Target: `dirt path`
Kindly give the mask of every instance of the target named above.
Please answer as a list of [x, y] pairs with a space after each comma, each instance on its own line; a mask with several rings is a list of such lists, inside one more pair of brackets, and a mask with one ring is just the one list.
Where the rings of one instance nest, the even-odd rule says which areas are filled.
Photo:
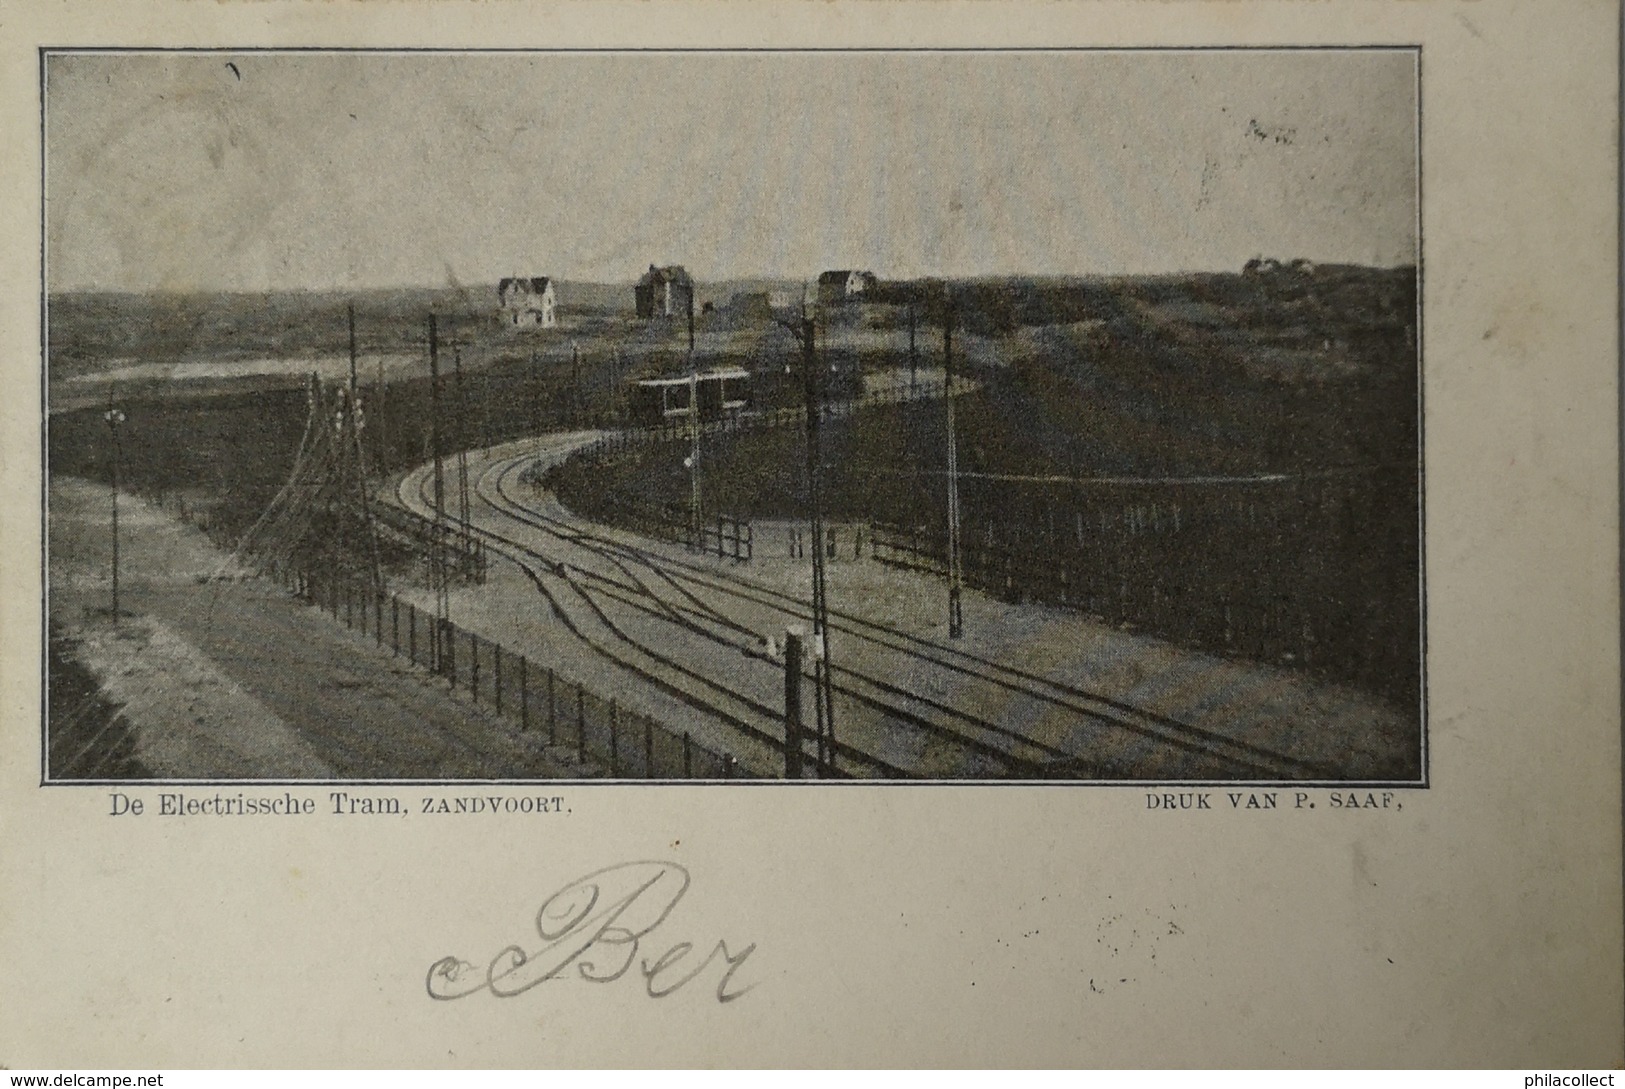
[[50, 496], [50, 611], [56, 626], [79, 643], [79, 656], [111, 698], [123, 703], [142, 761], [157, 777], [214, 779], [409, 778], [479, 779], [577, 777], [595, 773], [447, 692], [443, 685], [288, 595], [232, 566], [201, 534], [132, 497], [121, 497], [121, 616], [116, 626], [108, 610], [110, 545], [107, 491], [78, 480], [52, 480]]

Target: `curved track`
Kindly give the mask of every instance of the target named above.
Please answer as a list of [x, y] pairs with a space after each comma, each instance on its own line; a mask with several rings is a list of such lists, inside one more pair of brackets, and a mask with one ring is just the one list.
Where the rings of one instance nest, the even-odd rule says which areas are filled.
[[[538, 505], [515, 493], [515, 475], [544, 456], [533, 453], [496, 461], [482, 472], [472, 488], [480, 516], [470, 528], [495, 552], [518, 565], [568, 630], [608, 661], [781, 755], [784, 747], [780, 708], [762, 696], [782, 674], [782, 665], [758, 655], [759, 633], [811, 618], [800, 599], [728, 571], [615, 539], [551, 503]], [[840, 727], [835, 752], [841, 774], [858, 776], [1034, 779], [1066, 767], [1068, 777], [1098, 778], [1102, 769], [1053, 744], [862, 668], [837, 665], [832, 672]], [[842, 660], [871, 658], [843, 652], [860, 643], [884, 657], [905, 659], [910, 674], [929, 672], [940, 683], [1069, 715], [1132, 746], [1167, 749], [1214, 778], [1314, 779], [1327, 777], [1327, 770], [1303, 761], [899, 629], [850, 612], [831, 610], [830, 625], [843, 644]], [[420, 469], [402, 479], [396, 494], [402, 505], [428, 517], [427, 475]], [[729, 652], [737, 668], [699, 668], [666, 647]], [[513, 535], [523, 530], [547, 553]]]

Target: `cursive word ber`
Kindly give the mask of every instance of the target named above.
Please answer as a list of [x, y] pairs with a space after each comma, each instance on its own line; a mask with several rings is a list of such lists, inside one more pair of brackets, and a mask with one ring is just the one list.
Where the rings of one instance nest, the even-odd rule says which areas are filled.
[[517, 996], [547, 981], [573, 974], [593, 983], [614, 983], [636, 967], [649, 997], [658, 999], [673, 994], [702, 975], [715, 962], [719, 962], [715, 994], [718, 1002], [728, 1004], [755, 986], [732, 987], [734, 974], [756, 948], [753, 942], [734, 954], [721, 939], [703, 958], [696, 958], [691, 942], [676, 942], [655, 956], [639, 955], [650, 946], [650, 936], [671, 913], [689, 888], [690, 876], [685, 867], [667, 861], [640, 861], [609, 866], [573, 881], [546, 898], [535, 915], [535, 928], [542, 944], [534, 950], [511, 944], [497, 953], [484, 967], [454, 956], [443, 957], [430, 967], [425, 984], [430, 998], [443, 1001], [461, 999], [484, 991], [502, 999]]

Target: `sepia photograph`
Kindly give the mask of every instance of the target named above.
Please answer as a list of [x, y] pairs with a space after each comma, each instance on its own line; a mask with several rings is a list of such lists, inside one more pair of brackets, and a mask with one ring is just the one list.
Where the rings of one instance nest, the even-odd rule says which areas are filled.
[[403, 1084], [465, 1069], [494, 1082], [568, 1070], [1085, 1069], [1151, 1086], [1207, 1071], [1393, 1070], [1510, 1086], [1605, 1085], [1622, 1052], [1619, 0], [1002, 0], [510, 0], [505, 4], [0, 0], [0, 228], [9, 242], [0, 330], [11, 379], [0, 418], [0, 954], [28, 1000], [0, 1004], [0, 1064], [16, 1084], [166, 1086], [281, 1069]]
[[1133, 783], [1279, 782], [1425, 785], [1418, 52], [1408, 48], [998, 51], [46, 51], [42, 54], [47, 626], [46, 781], [863, 780]]

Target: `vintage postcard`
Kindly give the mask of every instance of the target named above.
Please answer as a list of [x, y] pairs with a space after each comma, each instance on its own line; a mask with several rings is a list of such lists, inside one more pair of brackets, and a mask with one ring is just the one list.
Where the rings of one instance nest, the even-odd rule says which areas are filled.
[[1571, 1], [1551, 20], [1535, 4], [1137, 4], [133, 5], [96, 30], [45, 4], [4, 4], [27, 31], [5, 50], [12, 399], [6, 410], [5, 904], [0, 940], [31, 1001], [0, 1016], [0, 1062], [13, 1066], [1617, 1066], [1621, 1054], [1617, 3]]

